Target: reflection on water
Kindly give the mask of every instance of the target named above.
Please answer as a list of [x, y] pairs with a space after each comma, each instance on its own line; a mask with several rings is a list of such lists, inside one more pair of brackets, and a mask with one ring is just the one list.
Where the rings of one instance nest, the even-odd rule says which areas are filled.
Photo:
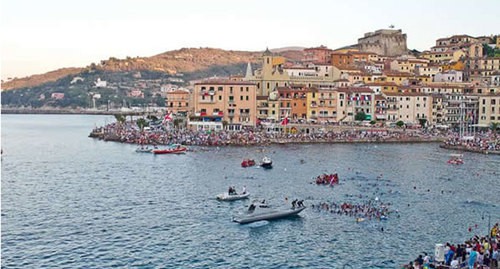
[[[182, 156], [135, 154], [135, 146], [94, 140], [86, 137], [93, 127], [114, 120], [110, 117], [90, 116], [2, 115], [2, 267], [10, 268], [31, 267], [83, 267], [106, 268], [113, 267], [223, 268], [262, 267], [340, 268], [346, 263], [355, 268], [396, 268], [423, 251], [432, 252], [436, 242], [460, 242], [476, 233], [485, 233], [488, 225], [481, 217], [489, 212], [492, 222], [500, 221], [500, 197], [497, 192], [500, 157], [465, 153], [465, 165], [451, 166], [446, 163], [450, 152], [438, 148], [437, 144], [278, 145], [266, 147], [199, 148]], [[305, 199], [306, 205], [332, 201], [358, 203], [377, 197], [399, 211], [399, 218], [394, 215], [386, 221], [368, 221], [357, 223], [350, 217], [307, 209], [301, 213], [299, 218], [242, 225], [231, 222], [231, 216], [247, 207], [251, 200], [229, 203], [216, 201], [215, 195], [226, 190], [231, 184], [240, 189], [244, 184], [254, 197], [275, 205], [285, 205], [285, 199]], [[245, 158], [261, 159], [266, 154], [273, 159], [274, 169], [240, 168], [241, 160]], [[331, 188], [310, 183], [318, 174], [339, 172], [340, 184]]]

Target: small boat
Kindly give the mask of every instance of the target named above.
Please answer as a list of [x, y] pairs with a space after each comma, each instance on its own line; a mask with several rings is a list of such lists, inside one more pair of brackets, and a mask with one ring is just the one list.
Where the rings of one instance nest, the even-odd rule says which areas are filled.
[[155, 154], [182, 154], [186, 152], [188, 148], [179, 144], [172, 144], [174, 145], [170, 145], [168, 148], [164, 149], [154, 149], [153, 152]]
[[302, 211], [306, 208], [305, 206], [292, 208], [280, 209], [273, 209], [266, 206], [258, 206], [251, 204], [247, 211], [247, 212], [233, 217], [233, 222], [236, 222], [240, 224], [245, 224], [265, 220], [270, 221], [268, 220], [273, 220], [285, 218], [298, 215]]
[[249, 192], [238, 194], [230, 194], [226, 192], [227, 193], [223, 193], [216, 196], [216, 199], [220, 201], [233, 201], [245, 199], [249, 198], [250, 193]]
[[262, 159], [261, 167], [268, 169], [272, 168], [272, 160], [268, 157], [267, 156]]
[[450, 154], [451, 158], [446, 162], [449, 164], [459, 165], [464, 163], [463, 159], [463, 155], [461, 154]]
[[252, 159], [244, 159], [241, 164], [241, 166], [245, 168], [248, 167], [254, 166], [256, 164], [254, 160]]
[[148, 147], [140, 147], [136, 149], [135, 152], [140, 153], [151, 153], [152, 151], [152, 149]]

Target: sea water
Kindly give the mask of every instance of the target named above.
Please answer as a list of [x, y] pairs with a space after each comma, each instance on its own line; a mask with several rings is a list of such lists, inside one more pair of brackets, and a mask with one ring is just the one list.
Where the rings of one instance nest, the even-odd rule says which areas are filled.
[[[433, 253], [435, 243], [462, 242], [475, 234], [486, 234], [488, 226], [500, 221], [500, 156], [464, 153], [465, 164], [458, 166], [446, 164], [451, 152], [439, 148], [437, 144], [319, 144], [240, 147], [199, 148], [182, 155], [157, 155], [134, 152], [137, 146], [87, 138], [92, 129], [114, 121], [114, 117], [78, 115], [2, 115], [1, 212], [2, 268], [320, 268], [341, 268], [349, 264], [352, 268], [396, 268], [424, 252]], [[283, 206], [294, 199], [303, 199], [307, 208], [296, 218], [242, 225], [231, 222], [231, 217], [246, 208], [253, 199], [265, 199], [270, 205]], [[310, 206], [321, 202], [360, 203], [376, 198], [398, 211], [382, 221], [368, 220], [357, 223], [355, 218], [316, 210]], [[244, 185], [251, 194], [251, 199], [232, 202], [218, 202], [215, 195], [227, 191], [229, 186], [236, 186], [238, 192]], [[266, 155], [273, 159], [273, 169], [241, 168], [239, 163], [246, 158], [260, 159]], [[336, 172], [340, 175], [340, 184], [333, 187], [319, 186], [311, 183], [317, 175]]]

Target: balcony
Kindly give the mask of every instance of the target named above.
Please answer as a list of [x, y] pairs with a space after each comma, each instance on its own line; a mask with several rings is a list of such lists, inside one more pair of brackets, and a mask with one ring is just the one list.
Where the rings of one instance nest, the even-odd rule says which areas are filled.
[[199, 103], [208, 104], [206, 103], [211, 104], [216, 103], [216, 102], [215, 98], [214, 100], [207, 99], [203, 100], [202, 99], [198, 100]]

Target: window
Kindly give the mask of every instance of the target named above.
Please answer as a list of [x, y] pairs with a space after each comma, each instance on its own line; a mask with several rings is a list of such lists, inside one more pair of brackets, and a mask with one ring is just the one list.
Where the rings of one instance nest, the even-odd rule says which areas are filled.
[[218, 87], [218, 91], [223, 91], [223, 87]]
[[249, 92], [249, 87], [246, 87], [246, 92]]
[[222, 96], [220, 94], [219, 96], [219, 101], [223, 100], [222, 99]]
[[243, 96], [240, 96], [240, 101], [243, 101]]
[[249, 96], [246, 96], [246, 101], [249, 101]]

